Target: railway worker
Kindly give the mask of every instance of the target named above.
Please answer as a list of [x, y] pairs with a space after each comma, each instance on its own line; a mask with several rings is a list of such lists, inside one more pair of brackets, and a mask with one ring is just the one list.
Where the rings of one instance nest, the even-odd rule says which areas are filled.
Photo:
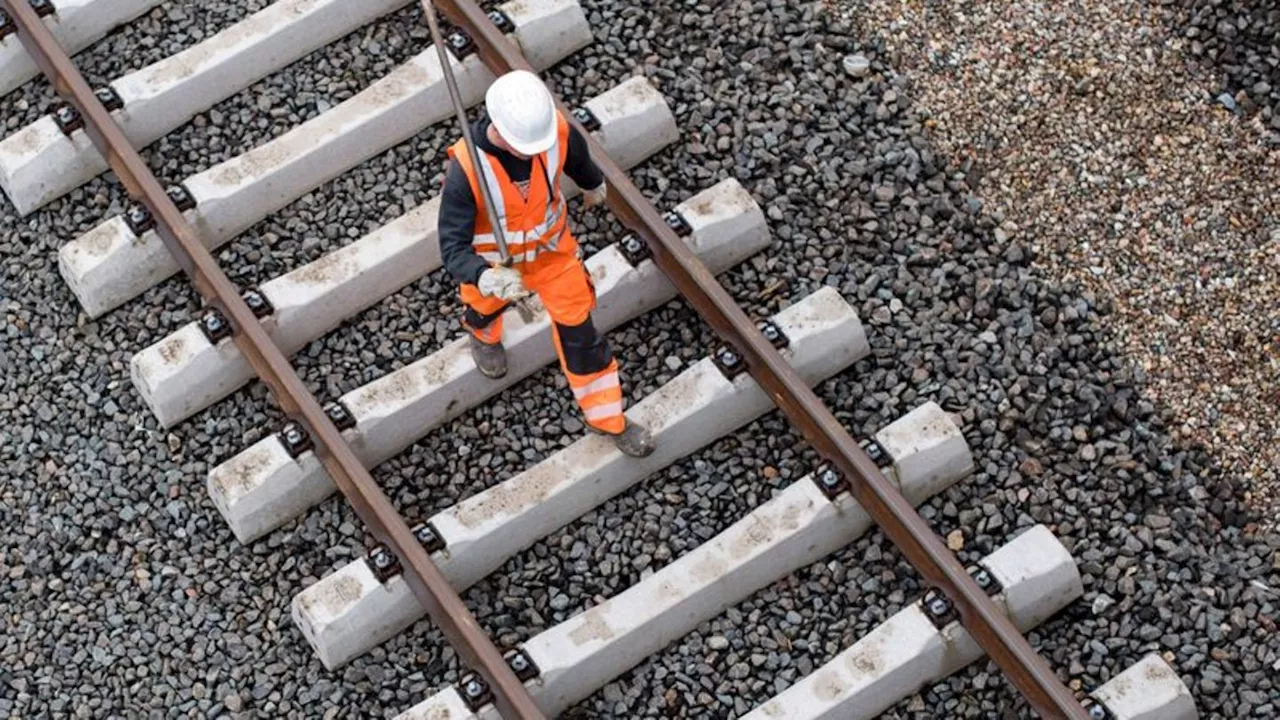
[[[536, 74], [515, 70], [497, 79], [486, 92], [487, 118], [474, 123], [472, 135], [484, 168], [478, 175], [462, 138], [450, 148], [438, 225], [438, 235], [443, 263], [459, 287], [465, 310], [463, 324], [470, 334], [470, 351], [479, 370], [489, 378], [501, 378], [508, 369], [502, 341], [503, 312], [527, 294], [536, 293], [553, 321], [553, 337], [562, 368], [589, 428], [612, 437], [619, 450], [633, 457], [643, 457], [655, 449], [649, 430], [625, 416], [617, 363], [608, 343], [591, 323], [596, 293], [581, 259], [581, 251], [569, 229], [561, 179], [566, 173], [583, 190], [587, 207], [603, 204], [608, 190], [602, 172], [590, 156], [586, 140], [558, 111], [549, 92]], [[512, 264], [504, 268], [479, 183], [487, 183], [503, 226]]]

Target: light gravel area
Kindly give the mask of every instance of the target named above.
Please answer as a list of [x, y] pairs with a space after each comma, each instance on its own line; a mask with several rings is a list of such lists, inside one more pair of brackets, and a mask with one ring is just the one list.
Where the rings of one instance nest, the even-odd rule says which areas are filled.
[[912, 81], [912, 93], [941, 152], [968, 169], [976, 192], [1007, 218], [1000, 231], [1028, 243], [1045, 271], [1060, 282], [1077, 283], [1116, 304], [1109, 328], [1120, 349], [1150, 376], [1150, 397], [1175, 413], [1174, 437], [1204, 444], [1247, 486], [1247, 497], [1273, 528], [1280, 513], [1280, 216], [1275, 199], [1280, 193], [1280, 117], [1273, 106], [1280, 63], [1280, 16], [1274, 3], [1088, 1], [1070, 4], [1026, 2], [1014, 13], [997, 3], [872, 0], [834, 0], [865, 35], [879, 37], [890, 63]]
[[[681, 142], [631, 175], [662, 208], [733, 175], [766, 207], [775, 241], [763, 255], [720, 278], [753, 315], [766, 316], [826, 284], [840, 290], [865, 321], [874, 355], [817, 389], [854, 435], [863, 437], [929, 399], [959, 414], [980, 470], [921, 510], [941, 535], [962, 531], [962, 560], [971, 563], [1035, 522], [1047, 523], [1078, 560], [1087, 594], [1030, 637], [1073, 688], [1094, 688], [1150, 651], [1163, 652], [1193, 690], [1205, 719], [1271, 718], [1279, 707], [1280, 536], [1259, 531], [1238, 479], [1197, 448], [1175, 439], [1147, 374], [1114, 348], [1108, 302], [1035, 266], [1025, 234], [997, 230], [1009, 217], [973, 189], [976, 177], [939, 148], [914, 103], [916, 90], [873, 37], [814, 2], [759, 0], [697, 5], [681, 0], [584, 0], [597, 42], [548, 74], [571, 105], [636, 74], [648, 75], [669, 100], [683, 132]], [[119, 184], [107, 176], [25, 220], [0, 203], [0, 468], [0, 717], [391, 717], [458, 677], [456, 658], [426, 621], [335, 673], [324, 670], [288, 617], [291, 596], [364, 551], [368, 539], [350, 510], [335, 498], [251, 547], [239, 546], [207, 498], [207, 470], [280, 426], [281, 415], [258, 385], [166, 432], [160, 430], [129, 383], [128, 358], [193, 317], [200, 304], [185, 282], [175, 278], [96, 322], [82, 316], [56, 270], [56, 248], [125, 205]], [[516, 556], [464, 596], [481, 623], [504, 649], [615, 594], [695, 547], [813, 468], [813, 455], [775, 412], [680, 462]], [[573, 709], [573, 717], [735, 717], [793, 683], [921, 593], [920, 580], [878, 532], [774, 584], [653, 656]], [[549, 368], [424, 438], [373, 473], [406, 515], [416, 519], [509, 476], [581, 435], [559, 372]], [[409, 10], [357, 33], [214, 107], [147, 153], [157, 172], [171, 182], [268, 139], [368, 83], [426, 43], [419, 17]], [[239, 283], [257, 283], [350, 241], [435, 192], [449, 127], [435, 127], [324, 185], [228, 245], [218, 256]], [[430, 353], [459, 332], [457, 300], [443, 273], [435, 273], [351, 321], [295, 358], [303, 378], [324, 401]], [[676, 301], [611, 334], [633, 400], [707, 353], [714, 339], [685, 304]], [[980, 663], [951, 679], [920, 690], [885, 717], [1018, 718], [1031, 716], [992, 665]], [[176, 33], [208, 32], [193, 0], [162, 5], [142, 31], [127, 29], [80, 59], [98, 74], [158, 41], [157, 24]], [[587, 247], [601, 247], [619, 234], [603, 213], [575, 206], [575, 220]], [[207, 3], [229, 21], [257, 3]], [[7, 125], [14, 97], [47, 98], [34, 86], [0, 100]], [[862, 78], [843, 70], [848, 54], [866, 58]]]

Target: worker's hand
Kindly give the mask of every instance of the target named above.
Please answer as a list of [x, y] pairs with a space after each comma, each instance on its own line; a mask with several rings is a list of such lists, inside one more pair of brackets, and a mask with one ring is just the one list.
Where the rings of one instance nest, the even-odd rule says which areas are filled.
[[599, 187], [591, 190], [585, 190], [583, 194], [584, 198], [585, 206], [589, 208], [604, 204], [607, 197], [607, 183], [602, 181]]
[[478, 280], [477, 286], [482, 294], [498, 298], [509, 302], [516, 301], [528, 295], [529, 291], [524, 285], [521, 273], [517, 270], [507, 267], [492, 267], [482, 272]]

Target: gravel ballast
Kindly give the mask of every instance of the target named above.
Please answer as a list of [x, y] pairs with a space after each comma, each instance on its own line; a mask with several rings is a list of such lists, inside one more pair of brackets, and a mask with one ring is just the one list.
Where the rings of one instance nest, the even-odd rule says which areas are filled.
[[[670, 0], [642, 4], [584, 0], [597, 42], [547, 74], [571, 105], [640, 72], [670, 100], [683, 141], [631, 175], [664, 209], [731, 174], [767, 209], [775, 241], [767, 253], [721, 278], [753, 315], [766, 316], [824, 284], [839, 288], [865, 321], [874, 356], [819, 387], [820, 396], [862, 438], [928, 399], [959, 415], [980, 471], [921, 509], [939, 533], [963, 532], [962, 561], [973, 562], [1031, 524], [1045, 522], [1077, 557], [1087, 594], [1030, 637], [1072, 686], [1096, 687], [1151, 650], [1161, 650], [1188, 683], [1205, 718], [1272, 718], [1279, 708], [1280, 536], [1260, 530], [1245, 479], [1170, 431], [1182, 425], [1155, 372], [1124, 359], [1122, 302], [1060, 273], [998, 198], [928, 122], [929, 98], [869, 30], [816, 3], [737, 2], [714, 8]], [[364, 551], [361, 523], [336, 499], [249, 548], [237, 544], [204, 493], [207, 469], [279, 426], [280, 416], [261, 387], [248, 388], [168, 432], [159, 430], [128, 380], [128, 357], [194, 317], [200, 303], [183, 280], [170, 281], [96, 322], [83, 318], [56, 271], [56, 248], [126, 203], [115, 178], [100, 178], [26, 220], [0, 204], [0, 306], [6, 317], [0, 357], [0, 576], [7, 584], [0, 601], [0, 716], [381, 717], [395, 715], [457, 677], [456, 658], [426, 621], [338, 672], [326, 672], [289, 619], [288, 600], [311, 582]], [[776, 412], [683, 461], [522, 553], [464, 595], [481, 623], [504, 649], [608, 597], [682, 555], [812, 469], [814, 456]], [[919, 579], [878, 532], [777, 583], [654, 656], [574, 709], [579, 717], [733, 717], [789, 685], [920, 594]], [[419, 14], [411, 8], [355, 34], [218, 105], [147, 153], [162, 180], [172, 182], [270, 139], [369, 83], [426, 44]], [[547, 369], [426, 438], [373, 474], [410, 518], [424, 517], [543, 458], [582, 433], [558, 370]], [[342, 245], [434, 194], [451, 128], [439, 127], [366, 163], [309, 194], [220, 251], [219, 258], [240, 284], [258, 283]], [[439, 272], [388, 299], [302, 352], [295, 361], [311, 388], [325, 401], [429, 353], [459, 333], [454, 289]], [[684, 303], [674, 302], [611, 334], [631, 397], [638, 398], [707, 353], [714, 338]], [[994, 665], [980, 664], [899, 704], [887, 717], [1030, 718]], [[145, 32], [127, 29], [78, 58], [100, 74], [165, 30], [208, 33], [194, 2], [172, 2], [154, 12]], [[574, 219], [589, 250], [617, 238], [617, 225], [575, 203]], [[0, 100], [0, 121], [36, 111], [13, 104], [48, 102], [47, 89], [31, 86]], [[263, 4], [217, 2], [228, 22]], [[288, 111], [275, 118], [260, 105], [263, 94]]]
[[968, 168], [978, 195], [1007, 217], [1000, 231], [1031, 247], [1048, 276], [1076, 283], [1116, 303], [1110, 328], [1125, 355], [1150, 376], [1148, 391], [1153, 400], [1173, 411], [1175, 438], [1205, 444], [1232, 474], [1244, 478], [1250, 501], [1274, 529], [1280, 500], [1280, 219], [1273, 200], [1280, 185], [1280, 125], [1267, 79], [1280, 63], [1280, 16], [1271, 3], [1174, 2], [1085, 2], [1068, 12], [1044, 4], [1013, 14], [996, 5], [966, 2], [932, 4], [842, 0], [835, 4], [867, 35], [881, 38], [890, 63], [909, 78], [939, 149]]
[[1257, 1], [1233, 0], [1226, 2], [1206, 2], [1202, 0], [1163, 0], [1171, 10], [1168, 14], [1169, 24], [1177, 33], [1189, 41], [1187, 48], [1192, 56], [1203, 60], [1218, 82], [1220, 90], [1230, 96], [1230, 101], [1218, 94], [1219, 102], [1228, 105], [1232, 102], [1245, 113], [1257, 111], [1274, 132], [1280, 133], [1280, 60], [1280, 5], [1273, 0]]

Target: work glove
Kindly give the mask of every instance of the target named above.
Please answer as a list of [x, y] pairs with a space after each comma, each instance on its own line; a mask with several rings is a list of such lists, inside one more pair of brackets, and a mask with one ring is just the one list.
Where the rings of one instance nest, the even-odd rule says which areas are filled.
[[518, 300], [528, 295], [529, 291], [524, 285], [521, 273], [517, 270], [507, 267], [492, 267], [482, 272], [478, 280], [477, 286], [482, 294], [498, 298], [510, 302]]
[[591, 190], [585, 190], [583, 194], [584, 198], [585, 206], [589, 208], [603, 204], [607, 197], [607, 183], [602, 181], [600, 185], [596, 188]]

